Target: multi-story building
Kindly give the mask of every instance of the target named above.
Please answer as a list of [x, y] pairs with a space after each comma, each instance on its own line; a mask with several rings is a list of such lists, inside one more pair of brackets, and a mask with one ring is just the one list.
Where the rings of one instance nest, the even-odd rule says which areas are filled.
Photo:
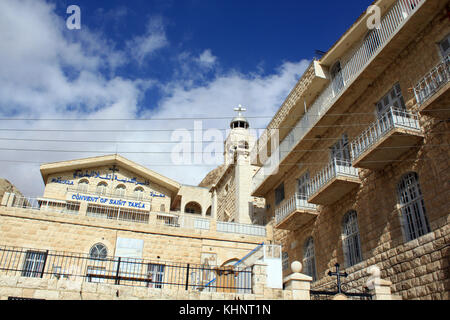
[[268, 217], [273, 217], [274, 241], [282, 244], [284, 262], [303, 261], [305, 273], [315, 278], [312, 287], [319, 290], [329, 288], [331, 278], [326, 274], [338, 262], [347, 273], [346, 286], [362, 288], [368, 279], [367, 267], [378, 266], [381, 277], [392, 282], [393, 292], [403, 298], [448, 299], [449, 285], [450, 200], [449, 117], [450, 103], [449, 84], [450, 22], [448, 1], [413, 0], [379, 0], [374, 3], [381, 11], [380, 21], [374, 25], [374, 16], [368, 13], [361, 16], [321, 58], [313, 61], [271, 121], [258, 144], [259, 152], [273, 151], [252, 179], [252, 195], [265, 198]]

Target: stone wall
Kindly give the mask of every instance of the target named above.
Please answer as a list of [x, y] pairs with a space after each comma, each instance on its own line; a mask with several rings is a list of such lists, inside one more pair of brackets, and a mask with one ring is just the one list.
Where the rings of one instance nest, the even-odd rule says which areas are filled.
[[144, 241], [143, 254], [142, 258], [157, 261], [167, 261], [199, 264], [203, 263], [202, 256], [206, 254], [215, 259], [209, 263], [217, 266], [231, 259], [241, 259], [260, 243], [265, 241], [265, 237], [250, 236], [242, 234], [221, 233], [216, 231], [215, 219], [207, 219], [211, 222], [209, 229], [197, 229], [193, 223], [191, 227], [171, 227], [156, 219], [157, 214], [151, 214], [149, 223], [137, 223], [97, 218], [80, 215], [65, 214], [48, 211], [26, 209], [0, 206], [0, 245], [23, 247], [45, 250], [50, 250], [82, 253], [87, 254], [92, 246], [99, 242], [105, 244], [108, 250], [108, 255], [114, 255], [117, 238], [123, 238], [140, 239]]
[[292, 300], [292, 290], [273, 289], [266, 287], [266, 266], [263, 264], [258, 264], [254, 266], [252, 273], [252, 284], [253, 292], [247, 294], [215, 292], [203, 292], [191, 290], [162, 288], [162, 289], [129, 286], [87, 282], [82, 280], [76, 281], [61, 279], [48, 279], [21, 277], [15, 277], [0, 275], [0, 300], [5, 300], [11, 297], [39, 299], [54, 300]]

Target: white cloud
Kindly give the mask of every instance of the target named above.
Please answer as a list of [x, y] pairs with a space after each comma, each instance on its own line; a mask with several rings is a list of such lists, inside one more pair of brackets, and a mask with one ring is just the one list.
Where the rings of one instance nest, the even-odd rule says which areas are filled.
[[168, 45], [169, 43], [166, 36], [163, 23], [161, 17], [152, 17], [147, 24], [146, 31], [143, 35], [137, 36], [127, 42], [127, 46], [132, 56], [136, 59], [139, 64], [143, 64], [146, 59], [150, 57], [158, 50]]
[[[218, 71], [219, 59], [208, 49], [195, 56], [187, 53], [179, 61], [179, 70], [185, 69], [182, 78], [175, 76], [173, 81], [162, 83], [156, 79], [129, 79], [117, 76], [115, 72], [117, 66], [125, 64], [130, 53], [140, 63], [152, 63], [149, 57], [168, 44], [161, 18], [157, 18], [149, 22], [145, 34], [131, 39], [123, 51], [117, 49], [104, 35], [91, 31], [83, 24], [80, 33], [74, 34], [65, 29], [65, 21], [54, 13], [55, 7], [42, 0], [1, 0], [0, 5], [0, 89], [0, 117], [10, 116], [73, 119], [81, 118], [98, 119], [106, 118], [135, 119], [141, 106], [141, 99], [149, 87], [158, 88], [163, 96], [156, 109], [143, 111], [141, 118], [234, 117], [233, 107], [239, 104], [248, 107], [248, 116], [273, 115], [308, 65], [308, 61], [285, 62], [272, 74], [263, 77], [263, 72], [244, 74], [235, 70], [224, 72]], [[171, 130], [193, 127], [193, 121], [100, 121], [0, 121], [0, 128], [20, 128], [40, 130], [56, 129], [73, 130], [111, 130], [107, 132], [34, 132], [0, 131], [0, 138], [81, 140], [87, 142], [41, 142], [0, 140], [0, 148], [55, 150], [64, 150], [69, 152], [47, 152], [1, 151], [0, 160], [30, 161], [44, 163], [99, 155], [103, 152], [118, 152], [131, 159], [182, 183], [197, 185], [212, 167], [199, 166], [181, 167], [171, 166], [170, 153], [174, 144], [113, 143], [116, 141], [170, 141]], [[42, 195], [43, 186], [38, 167], [34, 164], [0, 162], [2, 169], [0, 176], [8, 179], [27, 195]], [[229, 119], [202, 121], [203, 128], [228, 128]], [[263, 128], [270, 119], [250, 119], [252, 128]], [[168, 131], [136, 132], [125, 132], [120, 130], [140, 130], [164, 130]], [[91, 140], [112, 141], [112, 143], [95, 143]], [[128, 51], [134, 44], [135, 51]], [[79, 154], [76, 150], [87, 151]]]
[[203, 51], [198, 58], [197, 61], [200, 65], [206, 67], [206, 68], [210, 68], [215, 65], [217, 58], [216, 56], [212, 55], [211, 50], [209, 49], [207, 49]]

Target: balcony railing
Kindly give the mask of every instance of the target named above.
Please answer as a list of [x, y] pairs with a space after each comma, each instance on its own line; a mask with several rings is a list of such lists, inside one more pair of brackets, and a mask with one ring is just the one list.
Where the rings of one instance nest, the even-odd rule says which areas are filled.
[[[191, 214], [181, 214], [175, 211], [167, 212], [154, 212], [130, 209], [116, 206], [108, 206], [92, 204], [88, 204], [86, 215], [89, 217], [112, 220], [126, 221], [144, 224], [154, 224], [168, 227], [189, 229], [202, 230], [211, 230], [211, 218], [204, 217]], [[11, 199], [11, 207], [43, 211], [72, 214], [79, 214], [80, 208], [80, 203], [63, 200], [31, 198], [27, 197], [18, 197], [13, 194], [5, 193], [5, 196]], [[216, 232], [241, 234], [266, 237], [266, 227], [264, 226], [249, 224], [242, 224], [231, 222], [221, 222], [217, 221]]]
[[276, 224], [280, 223], [287, 217], [292, 213], [297, 210], [313, 211], [317, 210], [317, 206], [315, 204], [311, 204], [305, 199], [309, 195], [303, 195], [296, 193], [296, 194], [283, 203], [275, 210]]
[[339, 176], [354, 178], [359, 178], [358, 169], [351, 166], [351, 162], [346, 160], [342, 160], [334, 158], [328, 165], [319, 172], [316, 176], [311, 179], [310, 186], [310, 191], [309, 196], [310, 198], [318, 192], [329, 182], [335, 178]]
[[417, 101], [419, 105], [423, 104], [450, 81], [450, 55], [448, 55], [436, 66], [425, 76], [420, 80], [414, 88], [414, 93]]
[[369, 63], [382, 49], [416, 11], [419, 5], [428, 0], [397, 0], [393, 6], [384, 16], [380, 22], [380, 28], [370, 33], [360, 45], [355, 49], [349, 59], [341, 63], [341, 70], [323, 91], [287, 136], [280, 144], [277, 154], [271, 156], [267, 162], [271, 161], [272, 165], [263, 167], [256, 173], [253, 179], [252, 186], [253, 193], [258, 188], [268, 176], [276, 173], [278, 166], [273, 164], [274, 162], [279, 164], [319, 121], [328, 111], [353, 80], [360, 74]]
[[254, 225], [246, 224], [242, 224], [230, 222], [226, 222], [218, 221], [217, 224], [217, 231], [219, 232], [230, 233], [243, 234], [257, 236], [265, 237], [266, 235], [266, 228], [263, 226]]
[[392, 130], [398, 128], [406, 129], [421, 132], [418, 115], [416, 113], [392, 107], [372, 124], [359, 136], [351, 142], [351, 149], [352, 161], [357, 159], [365, 152], [378, 142]]

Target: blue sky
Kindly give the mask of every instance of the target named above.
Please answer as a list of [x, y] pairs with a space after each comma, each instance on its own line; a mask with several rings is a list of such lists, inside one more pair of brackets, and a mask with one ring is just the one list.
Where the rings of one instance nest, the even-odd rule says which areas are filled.
[[[0, 176], [8, 179], [29, 195], [41, 195], [43, 184], [39, 172], [39, 163], [59, 161], [99, 155], [114, 151], [182, 183], [195, 185], [216, 165], [174, 166], [170, 157], [173, 146], [173, 132], [180, 129], [192, 129], [195, 124], [192, 117], [219, 118], [203, 120], [201, 124], [204, 129], [226, 129], [230, 120], [219, 117], [234, 117], [233, 107], [242, 104], [248, 108], [247, 116], [265, 116], [251, 119], [251, 127], [262, 130], [280, 106], [315, 55], [315, 50], [327, 51], [367, 8], [373, 0], [321, 1], [268, 1], [136, 0], [132, 1], [52, 0], [1, 0], [0, 5], [0, 119], [0, 144], [2, 169]], [[81, 8], [81, 30], [66, 29], [67, 7], [74, 4]], [[42, 119], [38, 121], [4, 120], [11, 117]], [[168, 121], [141, 121], [158, 118], [181, 118]], [[217, 147], [223, 148], [224, 134]], [[121, 121], [102, 121], [106, 119], [128, 119]], [[44, 120], [49, 118], [66, 119], [62, 121]], [[109, 130], [94, 133], [88, 130]], [[156, 143], [151, 141], [166, 141], [171, 143]]]

